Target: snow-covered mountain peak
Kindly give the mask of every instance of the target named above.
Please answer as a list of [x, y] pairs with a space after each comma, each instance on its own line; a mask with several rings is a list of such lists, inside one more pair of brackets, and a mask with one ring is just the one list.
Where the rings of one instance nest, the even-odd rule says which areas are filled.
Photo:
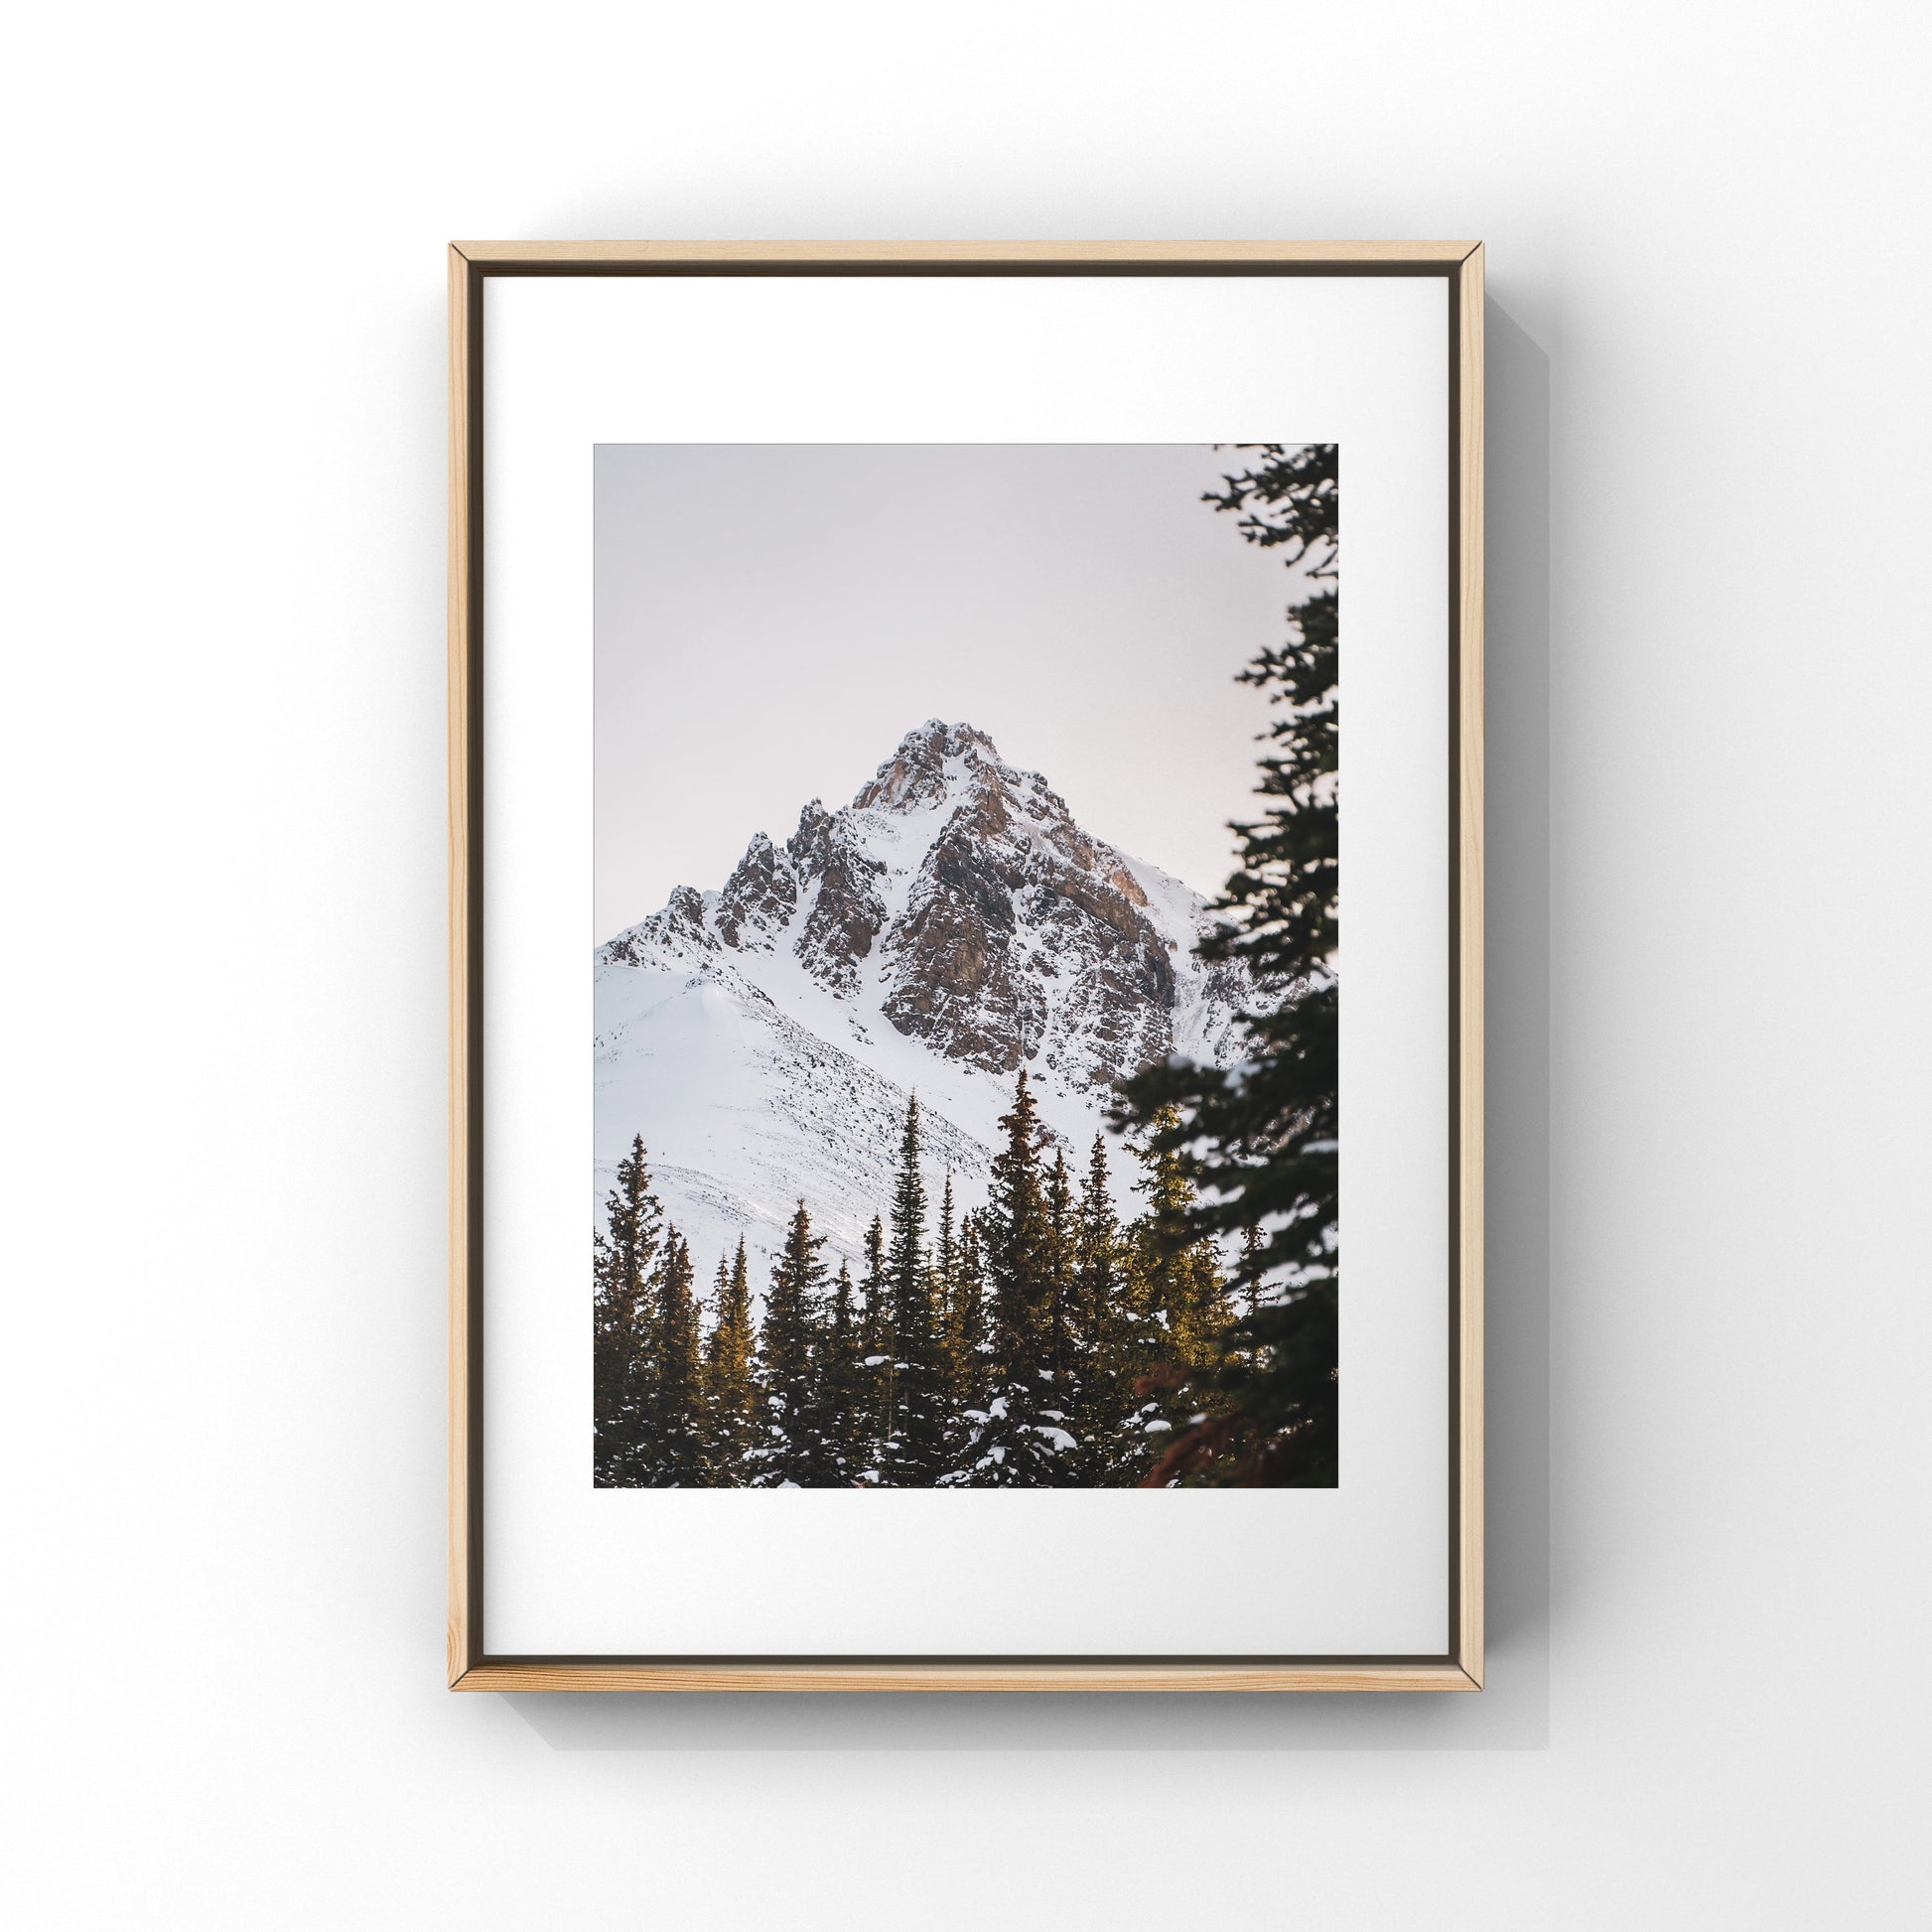
[[972, 805], [990, 821], [1022, 820], [1046, 837], [1055, 838], [1078, 830], [1065, 803], [1040, 774], [1005, 762], [990, 736], [968, 723], [949, 724], [935, 717], [906, 734], [896, 751], [852, 800], [852, 811], [906, 815], [948, 806]]
[[[773, 1180], [784, 1162], [809, 1162], [820, 1192], [841, 1164], [838, 1123], [849, 1108], [869, 1120], [866, 1200], [890, 1173], [891, 1137], [881, 1125], [915, 1085], [964, 1186], [994, 1146], [1018, 1067], [1029, 1067], [1046, 1119], [1075, 1146], [1091, 1138], [1119, 1079], [1172, 1052], [1232, 1064], [1237, 1014], [1254, 996], [1238, 968], [1203, 965], [1193, 950], [1210, 917], [1199, 893], [1086, 832], [1042, 775], [1005, 763], [986, 732], [934, 719], [908, 733], [847, 807], [809, 800], [783, 844], [757, 833], [719, 892], [678, 887], [662, 908], [598, 950], [600, 1120], [610, 1108], [610, 1148], [600, 1127], [600, 1161], [609, 1164], [638, 1130], [663, 1160], [692, 1170], [679, 1185], [687, 1200], [757, 1199], [755, 1220], [779, 1226], [792, 1201]], [[646, 1069], [692, 1053], [713, 1069], [706, 1081], [761, 1100], [731, 1103], [739, 1128], [790, 1150], [757, 1181], [731, 1175], [736, 1156], [679, 1151], [680, 1129], [650, 1130], [672, 1089], [649, 1084]]]
[[1103, 1090], [1183, 1039], [1195, 1047], [1223, 1033], [1244, 989], [1192, 956], [1207, 913], [1200, 896], [1085, 832], [1043, 775], [1005, 763], [989, 735], [969, 724], [931, 720], [909, 732], [849, 806], [833, 812], [812, 798], [782, 847], [758, 832], [719, 894], [679, 888], [660, 911], [612, 941], [600, 955], [611, 965], [733, 963], [775, 999], [782, 992], [755, 962], [782, 963], [852, 1010], [854, 1026], [874, 1018], [944, 1057], [1005, 1074], [1026, 1063], [1077, 1090]]
[[905, 734], [892, 758], [885, 761], [853, 800], [853, 809], [902, 813], [956, 796], [983, 769], [1002, 765], [992, 739], [968, 723], [950, 724], [935, 717]]

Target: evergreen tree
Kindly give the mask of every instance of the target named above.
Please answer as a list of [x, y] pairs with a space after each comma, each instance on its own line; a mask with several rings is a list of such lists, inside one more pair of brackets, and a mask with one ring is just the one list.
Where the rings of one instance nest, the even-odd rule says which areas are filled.
[[1024, 1067], [1020, 1070], [1013, 1109], [1001, 1121], [1007, 1144], [994, 1161], [991, 1196], [984, 1215], [991, 1311], [988, 1387], [984, 1407], [968, 1411], [955, 1479], [982, 1486], [1044, 1486], [1060, 1480], [1064, 1451], [1073, 1448], [1072, 1434], [1042, 1413], [1051, 1404], [1041, 1374], [1049, 1327], [1052, 1273], [1051, 1234], [1041, 1160], [1044, 1137]]
[[716, 1316], [706, 1347], [705, 1390], [709, 1432], [716, 1480], [725, 1485], [743, 1485], [750, 1477], [746, 1456], [755, 1445], [758, 1426], [753, 1375], [754, 1338], [745, 1241], [741, 1236], [734, 1259], [729, 1263], [721, 1256], [715, 1291]]
[[960, 1250], [952, 1176], [949, 1169], [944, 1181], [930, 1274], [930, 1292], [939, 1338], [942, 1369], [943, 1408], [949, 1418], [963, 1399], [964, 1378], [957, 1326], [956, 1298], [959, 1272]]
[[711, 1482], [702, 1378], [700, 1325], [689, 1246], [673, 1227], [667, 1231], [656, 1287], [655, 1375], [644, 1438], [647, 1480], [655, 1486], [699, 1486]]
[[[1071, 1183], [1063, 1151], [1056, 1149], [1054, 1163], [1045, 1182], [1046, 1240], [1043, 1253], [1045, 1299], [1040, 1365], [1042, 1420], [1064, 1429], [1077, 1445], [1078, 1400], [1082, 1350], [1077, 1317], [1076, 1256], [1077, 1230]], [[1077, 1447], [1060, 1459], [1055, 1480], [1066, 1484], [1077, 1479], [1080, 1458]]]
[[892, 1213], [891, 1244], [887, 1260], [892, 1299], [894, 1410], [891, 1421], [884, 1479], [896, 1486], [930, 1486], [943, 1470], [946, 1373], [925, 1246], [925, 1196], [920, 1166], [921, 1146], [917, 1095], [909, 1101], [901, 1143], [899, 1172]]
[[813, 1235], [808, 1212], [801, 1199], [789, 1225], [785, 1245], [774, 1265], [760, 1332], [757, 1374], [758, 1393], [763, 1410], [758, 1448], [751, 1453], [755, 1487], [811, 1486], [824, 1483], [832, 1474], [818, 1425], [818, 1308], [825, 1269], [818, 1253], [824, 1238]]
[[1157, 1110], [1151, 1135], [1141, 1155], [1145, 1171], [1140, 1186], [1148, 1208], [1135, 1230], [1148, 1302], [1167, 1336], [1167, 1352], [1173, 1365], [1192, 1373], [1215, 1364], [1231, 1311], [1214, 1242], [1200, 1232], [1196, 1222], [1197, 1196], [1178, 1157], [1165, 1138], [1177, 1126], [1177, 1111], [1170, 1106]]
[[1257, 1267], [1257, 1259], [1264, 1244], [1264, 1238], [1258, 1225], [1251, 1221], [1244, 1226], [1241, 1232], [1241, 1260], [1240, 1277], [1247, 1280], [1250, 1271]]
[[651, 1393], [654, 1302], [653, 1285], [662, 1230], [662, 1208], [651, 1190], [642, 1137], [634, 1137], [631, 1149], [619, 1165], [616, 1187], [606, 1198], [607, 1231], [594, 1232], [594, 1482], [599, 1486], [634, 1486], [645, 1479], [639, 1460]]
[[951, 1330], [959, 1377], [956, 1406], [978, 1400], [986, 1372], [987, 1333], [986, 1329], [983, 1219], [980, 1213], [970, 1212], [962, 1217], [951, 1304]]
[[832, 1293], [829, 1319], [823, 1328], [818, 1376], [818, 1433], [830, 1478], [847, 1485], [871, 1464], [871, 1444], [866, 1423], [861, 1355], [860, 1320], [849, 1263], [842, 1259]]
[[865, 1434], [870, 1444], [866, 1464], [876, 1469], [883, 1464], [895, 1390], [892, 1313], [885, 1258], [885, 1234], [883, 1220], [876, 1214], [866, 1237], [865, 1309], [862, 1329], [860, 1386]]
[[1217, 906], [1229, 919], [1197, 948], [1206, 961], [1241, 960], [1270, 998], [1245, 1015], [1241, 1076], [1179, 1061], [1157, 1063], [1124, 1084], [1122, 1117], [1149, 1128], [1200, 1194], [1185, 1210], [1191, 1235], [1271, 1231], [1237, 1269], [1247, 1308], [1224, 1331], [1218, 1364], [1197, 1374], [1206, 1420], [1182, 1429], [1148, 1479], [1331, 1487], [1336, 1481], [1338, 1241], [1337, 982], [1338, 478], [1336, 446], [1258, 445], [1259, 458], [1206, 500], [1241, 513], [1241, 533], [1302, 571], [1284, 644], [1262, 650], [1240, 675], [1275, 705], [1257, 789], [1267, 808], [1257, 821], [1235, 825], [1240, 859]]
[[945, 1368], [945, 1399], [948, 1459], [960, 1441], [962, 1409], [979, 1401], [984, 1370], [983, 1265], [978, 1217], [975, 1213], [956, 1214], [952, 1175], [948, 1173], [943, 1190], [938, 1234], [934, 1248], [933, 1295]]
[[960, 1220], [951, 1289], [946, 1306], [946, 1340], [952, 1372], [945, 1428], [945, 1483], [957, 1483], [964, 1478], [967, 1444], [980, 1426], [990, 1397], [982, 1227], [980, 1213], [968, 1211]]
[[1171, 1449], [1176, 1434], [1194, 1429], [1226, 1347], [1231, 1311], [1215, 1244], [1194, 1225], [1195, 1191], [1161, 1135], [1174, 1124], [1171, 1111], [1163, 1110], [1136, 1151], [1144, 1170], [1138, 1188], [1147, 1202], [1144, 1212], [1127, 1232], [1128, 1292], [1127, 1341], [1121, 1352], [1122, 1379], [1132, 1398], [1119, 1432], [1113, 1460], [1116, 1480], [1150, 1480]]
[[1133, 1295], [1134, 1277], [1113, 1202], [1105, 1137], [1096, 1133], [1074, 1215], [1074, 1292], [1081, 1369], [1075, 1396], [1073, 1432], [1080, 1443], [1078, 1467], [1082, 1484], [1100, 1487], [1138, 1479], [1146, 1464], [1134, 1386], [1149, 1367], [1148, 1351], [1139, 1345], [1140, 1307]]

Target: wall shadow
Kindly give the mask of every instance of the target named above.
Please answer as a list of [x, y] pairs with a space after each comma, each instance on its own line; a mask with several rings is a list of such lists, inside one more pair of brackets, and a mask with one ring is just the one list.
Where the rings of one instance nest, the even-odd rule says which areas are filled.
[[1038, 1751], [1532, 1750], [1547, 1747], [1549, 1730], [1550, 1516], [1550, 367], [1547, 353], [1492, 301], [1486, 307], [1487, 485], [1487, 1536], [1488, 1688], [1480, 1695], [1147, 1696], [508, 1695], [505, 1701], [552, 1749], [599, 1751]]

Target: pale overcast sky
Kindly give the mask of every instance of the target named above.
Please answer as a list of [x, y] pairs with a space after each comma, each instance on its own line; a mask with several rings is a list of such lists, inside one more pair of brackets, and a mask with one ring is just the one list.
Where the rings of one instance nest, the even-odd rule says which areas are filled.
[[1186, 445], [603, 445], [596, 450], [596, 936], [603, 939], [660, 907], [675, 884], [719, 889], [757, 830], [782, 841], [808, 798], [845, 805], [909, 729], [934, 716], [984, 729], [1009, 762], [1041, 771], [1091, 833], [1213, 894], [1230, 868], [1226, 819], [1252, 814], [1253, 768], [1266, 701], [1232, 676], [1261, 644], [1281, 641], [1292, 583], [1278, 556], [1242, 542], [1234, 517], [1199, 500], [1241, 453]]

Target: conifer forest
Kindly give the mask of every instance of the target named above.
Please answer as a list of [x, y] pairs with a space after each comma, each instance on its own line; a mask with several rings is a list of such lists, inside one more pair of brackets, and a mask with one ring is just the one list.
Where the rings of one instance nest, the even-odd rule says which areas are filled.
[[[1294, 570], [1284, 640], [1260, 651], [1238, 676], [1263, 699], [1254, 819], [1233, 825], [1236, 864], [1195, 942], [1196, 970], [1245, 991], [1232, 1023], [1235, 1047], [1217, 1062], [1168, 1050], [1111, 1078], [1107, 1135], [1079, 1147], [1049, 1126], [1022, 1056], [974, 1207], [957, 1204], [951, 1156], [912, 1092], [892, 1140], [881, 1128], [876, 1206], [859, 1261], [830, 1259], [809, 1198], [800, 1198], [761, 1282], [744, 1241], [714, 1227], [701, 1255], [671, 1221], [643, 1137], [631, 1133], [594, 1235], [594, 1481], [601, 1487], [1013, 1487], [1333, 1486], [1338, 1482], [1337, 453], [1334, 445], [1255, 445], [1208, 502]], [[712, 947], [695, 894], [681, 923], [637, 928], [651, 943]], [[785, 890], [782, 853], [754, 846], [766, 896]], [[980, 734], [934, 742], [977, 759]]]

